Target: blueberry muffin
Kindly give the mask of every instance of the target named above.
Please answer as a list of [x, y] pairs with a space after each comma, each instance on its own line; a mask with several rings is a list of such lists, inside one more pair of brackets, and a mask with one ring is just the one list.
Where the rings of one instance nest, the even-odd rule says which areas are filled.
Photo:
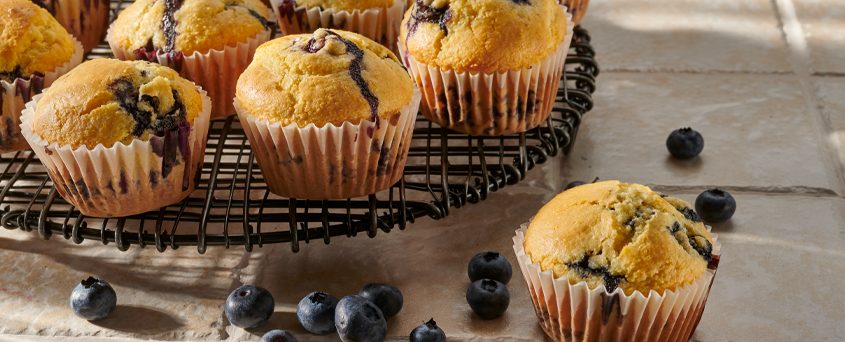
[[498, 135], [521, 132], [539, 125], [549, 116], [571, 36], [571, 25], [566, 13], [556, 0], [416, 0], [405, 16], [401, 27], [400, 48], [405, 63], [423, 93], [423, 115], [442, 126], [473, 135]]
[[86, 53], [89, 52], [98, 45], [105, 35], [109, 22], [110, 0], [31, 0], [36, 4], [45, 9], [53, 15], [61, 25], [65, 27], [73, 36], [80, 40]]
[[412, 82], [396, 56], [386, 48], [363, 36], [347, 31], [320, 29], [309, 35], [293, 35], [275, 39], [259, 47], [254, 60], [239, 79], [236, 100], [236, 107], [271, 191], [282, 196], [317, 199], [354, 197], [369, 194], [391, 186], [401, 177], [409, 147], [411, 133], [419, 98]]
[[60, 194], [83, 213], [90, 216], [111, 217], [138, 214], [180, 201], [194, 189], [203, 157], [211, 102], [200, 89], [171, 69], [144, 61], [124, 62], [111, 59], [97, 59], [82, 64], [61, 78], [26, 108], [22, 122], [23, 134], [45, 165]]
[[117, 58], [127, 60], [146, 60], [160, 63], [180, 71], [181, 75], [201, 85], [213, 100], [213, 119], [235, 114], [231, 104], [237, 78], [250, 61], [257, 46], [269, 39], [274, 25], [270, 20], [270, 10], [259, 0], [138, 0], [122, 11], [114, 21], [109, 31], [107, 40]]
[[641, 185], [609, 181], [576, 187], [560, 195], [542, 209], [531, 222], [525, 235], [525, 252], [545, 270], [551, 270], [556, 277], [566, 277], [572, 282], [586, 281], [593, 288], [603, 284], [609, 293], [619, 287], [629, 294], [635, 290], [645, 294], [652, 290], [661, 292], [689, 284], [701, 276], [712, 259], [712, 237], [689, 204], [678, 199], [662, 196]]
[[[557, 340], [569, 340], [586, 332], [578, 329], [578, 322], [589, 321], [588, 315], [575, 310], [571, 313], [557, 311], [555, 301], [578, 296], [578, 286], [584, 291], [586, 297], [597, 296], [607, 304], [631, 308], [630, 314], [647, 307], [648, 297], [653, 301], [665, 297], [680, 298], [674, 305], [691, 305], [700, 309], [678, 317], [672, 316], [671, 322], [661, 322], [660, 326], [690, 328], [700, 317], [715, 267], [718, 263], [719, 257], [714, 238], [688, 203], [678, 199], [664, 196], [642, 185], [607, 181], [579, 186], [563, 192], [543, 207], [531, 221], [525, 231], [521, 246], [515, 247], [522, 256], [521, 266], [527, 279], [532, 279], [532, 266], [540, 273], [561, 282], [573, 292], [565, 295], [543, 287], [542, 281], [529, 281], [540, 319], [550, 336]], [[638, 319], [635, 313], [629, 317], [616, 317], [623, 326], [626, 319]], [[546, 291], [554, 292], [554, 300], [539, 300], [540, 296], [550, 296]], [[610, 318], [608, 311], [602, 318], [605, 326]], [[683, 336], [688, 338], [694, 330], [686, 330]], [[630, 305], [620, 302], [631, 301]]]
[[0, 152], [8, 152], [24, 149], [28, 146], [20, 135], [19, 126], [19, 117], [25, 103], [48, 86], [60, 75], [81, 62], [82, 56], [82, 47], [47, 11], [26, 0], [0, 0], [0, 66], [0, 108], [2, 112], [0, 119]]
[[395, 50], [399, 27], [406, 4], [405, 0], [271, 0], [271, 5], [279, 21], [281, 31], [285, 34], [311, 33], [320, 28], [325, 28], [352, 31], [363, 35], [391, 49]]

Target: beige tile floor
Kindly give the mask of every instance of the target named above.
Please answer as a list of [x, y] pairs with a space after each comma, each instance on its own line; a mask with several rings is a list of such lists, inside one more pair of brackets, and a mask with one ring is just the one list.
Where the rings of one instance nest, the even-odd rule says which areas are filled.
[[[0, 231], [0, 331], [0, 341], [41, 341], [54, 336], [95, 342], [134, 339], [181, 340], [254, 340], [263, 330], [247, 331], [228, 326], [220, 311], [226, 293], [241, 283], [255, 283], [272, 290], [278, 305], [270, 326], [298, 331], [293, 314], [295, 303], [310, 290], [322, 289], [341, 295], [352, 293], [369, 280], [392, 283], [405, 290], [406, 306], [401, 314], [389, 322], [391, 340], [403, 340], [414, 326], [434, 316], [454, 341], [542, 341], [522, 279], [514, 278], [510, 285], [513, 301], [506, 316], [486, 323], [473, 318], [464, 300], [466, 259], [481, 249], [499, 249], [511, 255], [511, 233], [570, 179], [615, 178], [650, 184], [691, 201], [704, 188], [716, 185], [732, 190], [740, 206], [732, 222], [714, 227], [723, 242], [723, 259], [707, 309], [693, 340], [708, 341], [836, 341], [845, 336], [845, 297], [841, 293], [845, 272], [845, 80], [845, 9], [840, 0], [685, 0], [668, 2], [653, 0], [594, 0], [584, 26], [592, 32], [602, 68], [595, 109], [586, 118], [572, 154], [533, 173], [528, 181], [495, 194], [484, 204], [466, 207], [443, 221], [422, 220], [407, 229], [375, 238], [335, 239], [330, 246], [315, 242], [294, 255], [287, 246], [271, 246], [247, 255], [239, 250], [211, 250], [201, 257], [191, 248], [161, 255], [150, 249], [125, 252], [91, 242], [78, 247], [57, 237], [47, 243], [28, 233]], [[75, 283], [90, 273], [105, 275], [118, 288], [120, 307], [113, 317], [94, 325], [74, 318], [66, 306], [67, 294]], [[662, 143], [671, 129], [689, 125], [701, 130], [707, 143], [701, 159], [683, 163], [669, 160]], [[333, 338], [312, 338], [299, 333], [300, 341], [329, 341]]]

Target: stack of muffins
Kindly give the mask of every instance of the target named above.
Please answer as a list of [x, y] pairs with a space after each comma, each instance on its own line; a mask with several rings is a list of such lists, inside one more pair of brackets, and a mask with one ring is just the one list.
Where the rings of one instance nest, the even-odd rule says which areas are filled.
[[[309, 199], [330, 199], [362, 196], [387, 189], [402, 177], [418, 110], [441, 126], [474, 135], [500, 135], [531, 130], [549, 117], [572, 32], [571, 17], [557, 0], [512, 1], [508, 0], [270, 0], [270, 8], [259, 0], [137, 0], [119, 13], [105, 36], [117, 60], [86, 62], [38, 97], [33, 97], [59, 76], [71, 70], [104, 35], [107, 1], [53, 0], [0, 0], [0, 16], [4, 20], [0, 60], [4, 120], [0, 120], [0, 149], [4, 152], [26, 149], [26, 140], [47, 167], [61, 195], [85, 214], [106, 217], [132, 215], [180, 201], [194, 189], [206, 143], [208, 121], [238, 114], [270, 190], [281, 196]], [[270, 41], [277, 25], [284, 36]], [[62, 25], [84, 41], [77, 43]]]

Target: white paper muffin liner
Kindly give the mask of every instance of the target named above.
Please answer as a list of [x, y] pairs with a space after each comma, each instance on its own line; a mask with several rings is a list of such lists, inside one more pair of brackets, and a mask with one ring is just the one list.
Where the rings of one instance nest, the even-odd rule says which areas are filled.
[[[241, 74], [251, 62], [257, 47], [269, 40], [272, 32], [268, 29], [259, 33], [243, 42], [233, 45], [225, 46], [222, 50], [214, 49], [204, 53], [196, 51], [190, 55], [186, 55], [181, 58], [173, 58], [168, 54], [164, 53], [155, 55], [155, 62], [179, 71], [180, 75], [196, 83], [206, 91], [212, 102], [211, 115], [212, 120], [224, 118], [235, 114], [232, 99], [234, 98], [237, 81]], [[112, 51], [116, 58], [123, 60], [133, 60], [142, 59], [133, 52], [121, 47], [118, 43], [112, 40], [109, 33], [108, 41]]]
[[363, 10], [343, 11], [298, 5], [292, 8], [291, 0], [269, 0], [277, 19], [281, 32], [286, 35], [314, 32], [319, 28], [337, 29], [359, 33], [387, 47], [393, 51], [397, 51], [396, 44], [399, 34], [400, 26], [404, 15], [406, 0], [395, 0], [392, 6], [388, 8], [374, 8]]
[[110, 4], [110, 0], [53, 0], [52, 4], [54, 8], [53, 14], [59, 23], [67, 29], [70, 34], [79, 39], [83, 46], [86, 53], [90, 51], [99, 44], [103, 37], [108, 26]]
[[567, 6], [568, 11], [572, 16], [572, 20], [575, 25], [579, 25], [583, 19], [587, 11], [589, 4], [589, 0], [559, 0], [560, 3]]
[[22, 133], [46, 168], [59, 194], [85, 215], [95, 217], [120, 217], [143, 213], [181, 201], [193, 191], [203, 162], [211, 107], [210, 99], [201, 88], [197, 86], [202, 98], [202, 110], [194, 120], [187, 141], [189, 161], [184, 160], [180, 151], [176, 157], [177, 161], [163, 178], [163, 159], [155, 150], [174, 153], [181, 149], [178, 145], [178, 138], [173, 137], [169, 142], [164, 138], [153, 136], [147, 141], [136, 139], [127, 145], [119, 142], [110, 147], [99, 144], [91, 149], [84, 145], [74, 149], [70, 146], [47, 142], [32, 130], [32, 122], [40, 94], [27, 104], [22, 116]]
[[329, 124], [321, 127], [311, 124], [304, 127], [292, 124], [286, 126], [253, 116], [235, 104], [241, 123], [260, 166], [264, 178], [271, 192], [284, 197], [304, 199], [338, 199], [363, 196], [387, 189], [401, 179], [410, 147], [413, 129], [419, 107], [420, 93], [415, 89], [411, 102], [401, 109], [399, 113], [390, 119], [378, 118], [378, 122], [364, 120], [357, 124], [345, 122], [340, 126]]
[[42, 77], [33, 76], [28, 79], [17, 78], [12, 83], [0, 80], [0, 117], [0, 153], [12, 152], [27, 149], [28, 145], [20, 132], [20, 117], [26, 103], [49, 86], [60, 76], [66, 73], [81, 63], [83, 58], [83, 46], [78, 40], [74, 40], [74, 52], [68, 62], [47, 73]]
[[566, 277], [555, 278], [551, 271], [542, 271], [539, 264], [533, 262], [524, 249], [524, 235], [528, 225], [523, 223], [513, 239], [514, 248], [520, 269], [527, 283], [536, 314], [545, 333], [552, 341], [688, 341], [695, 330], [701, 317], [716, 273], [721, 247], [717, 240], [717, 236], [713, 234], [713, 259], [703, 275], [692, 284], [660, 294], [652, 290], [645, 296], [637, 290], [628, 296], [619, 288], [609, 295], [603, 285], [591, 290], [583, 280], [571, 285]]
[[547, 120], [554, 104], [573, 34], [574, 25], [567, 13], [567, 34], [556, 50], [542, 61], [523, 69], [494, 73], [481, 73], [459, 72], [443, 69], [417, 61], [404, 47], [400, 48], [402, 59], [423, 94], [421, 107], [423, 116], [443, 127], [474, 136], [496, 136], [523, 132], [538, 126]]

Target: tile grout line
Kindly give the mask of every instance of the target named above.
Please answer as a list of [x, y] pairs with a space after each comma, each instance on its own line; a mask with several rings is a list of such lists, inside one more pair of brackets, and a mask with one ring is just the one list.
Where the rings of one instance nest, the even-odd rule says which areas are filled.
[[[777, 70], [761, 71], [737, 70], [705, 69], [707, 70], [685, 69], [659, 68], [634, 69], [615, 67], [617, 68], [605, 68], [601, 69], [601, 73], [630, 73], [651, 74], [666, 73], [681, 74], [704, 75], [754, 75], [769, 76], [790, 75], [794, 75], [794, 71], [783, 71]], [[837, 77], [838, 75], [831, 75]]]
[[798, 186], [773, 186], [769, 187], [761, 186], [742, 186], [720, 185], [693, 185], [689, 186], [683, 185], [669, 185], [647, 184], [653, 189], [663, 192], [672, 193], [699, 193], [707, 189], [717, 188], [727, 190], [733, 194], [752, 194], [772, 196], [790, 196], [813, 197], [834, 197], [839, 198], [839, 195], [833, 190], [825, 188]]
[[830, 139], [832, 135], [832, 124], [822, 111], [811, 69], [809, 52], [805, 35], [800, 23], [792, 0], [770, 0], [780, 25], [781, 30], [789, 51], [789, 61], [805, 95], [806, 110], [810, 111], [811, 120], [817, 131], [823, 135], [820, 139], [821, 147], [828, 156], [828, 168], [832, 170], [837, 180], [840, 195], [845, 195], [845, 166], [841, 163]]

